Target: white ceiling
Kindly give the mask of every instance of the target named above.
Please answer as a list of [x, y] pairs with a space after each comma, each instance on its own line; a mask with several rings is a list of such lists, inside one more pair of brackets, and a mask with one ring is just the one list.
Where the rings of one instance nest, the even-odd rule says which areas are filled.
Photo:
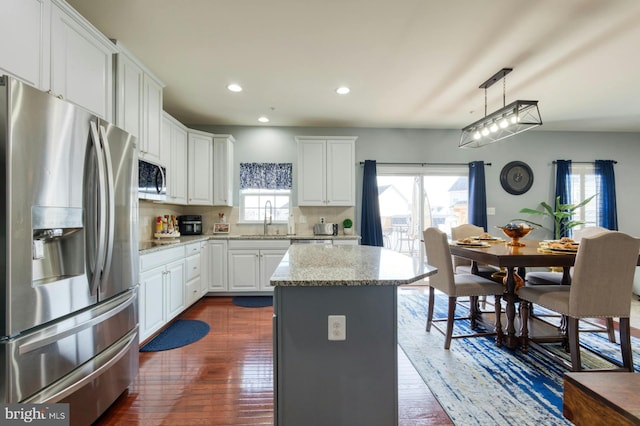
[[[484, 90], [477, 87], [503, 67], [515, 68], [506, 78], [506, 104], [517, 99], [538, 100], [545, 130], [640, 131], [640, 0], [167, 0], [67, 0], [109, 38], [118, 39], [165, 83], [164, 109], [186, 124], [259, 125], [257, 117], [267, 114], [274, 126], [382, 127], [459, 129], [484, 116]], [[503, 88], [500, 82], [488, 89], [488, 113], [499, 108], [503, 102]], [[232, 81], [241, 84], [245, 91], [234, 94], [225, 88]], [[350, 95], [340, 96], [333, 91], [342, 84], [351, 87]]]

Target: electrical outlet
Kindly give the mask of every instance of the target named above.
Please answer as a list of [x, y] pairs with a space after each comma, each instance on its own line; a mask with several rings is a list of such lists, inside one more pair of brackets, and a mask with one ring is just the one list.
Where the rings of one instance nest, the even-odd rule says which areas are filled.
[[495, 215], [496, 213], [496, 208], [494, 207], [487, 207], [487, 215]]
[[306, 216], [302, 216], [301, 214], [298, 219], [298, 223], [302, 224], [306, 224], [307, 223]]
[[346, 315], [328, 315], [328, 341], [346, 341]]
[[320, 217], [319, 219], [321, 224], [324, 224], [325, 222], [325, 217]]

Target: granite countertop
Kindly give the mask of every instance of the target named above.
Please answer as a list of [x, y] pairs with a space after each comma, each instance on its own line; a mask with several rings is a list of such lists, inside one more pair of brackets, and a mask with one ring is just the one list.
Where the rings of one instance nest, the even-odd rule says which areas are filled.
[[378, 247], [354, 245], [292, 245], [271, 278], [271, 286], [363, 286], [400, 285], [414, 282], [436, 273], [437, 269], [428, 265], [416, 264], [412, 258], [388, 249]]
[[214, 240], [306, 240], [325, 240], [329, 239], [336, 240], [360, 240], [361, 237], [357, 235], [287, 235], [285, 234], [265, 235], [256, 234], [248, 235], [210, 234], [202, 234], [204, 235], [183, 236], [175, 238], [160, 240], [139, 241], [139, 254], [145, 254], [155, 252], [169, 248], [201, 241]]

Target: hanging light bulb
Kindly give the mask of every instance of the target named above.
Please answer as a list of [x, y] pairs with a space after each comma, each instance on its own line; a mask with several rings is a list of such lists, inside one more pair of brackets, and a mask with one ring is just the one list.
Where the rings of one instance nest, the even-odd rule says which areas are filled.
[[480, 139], [482, 135], [481, 134], [479, 131], [476, 131], [473, 136], [475, 140], [476, 140]]
[[489, 135], [490, 132], [488, 128], [486, 127], [484, 127], [481, 132], [482, 135], [485, 136]]
[[498, 125], [494, 122], [493, 122], [490, 127], [490, 129], [491, 133], [495, 133], [498, 129]]
[[504, 128], [508, 127], [509, 123], [507, 119], [505, 118], [503, 118], [500, 122], [500, 128], [504, 129]]

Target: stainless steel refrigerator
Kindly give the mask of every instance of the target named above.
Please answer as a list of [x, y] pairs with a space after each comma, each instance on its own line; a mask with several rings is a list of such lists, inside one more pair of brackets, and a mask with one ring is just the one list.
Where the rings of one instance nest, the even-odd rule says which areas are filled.
[[0, 259], [0, 305], [3, 309], [0, 321], [0, 401], [7, 403], [22, 402], [69, 402], [72, 424], [91, 424], [127, 387], [138, 373], [138, 326], [137, 303], [138, 261], [137, 151], [134, 137], [77, 106], [5, 76], [0, 78]]

